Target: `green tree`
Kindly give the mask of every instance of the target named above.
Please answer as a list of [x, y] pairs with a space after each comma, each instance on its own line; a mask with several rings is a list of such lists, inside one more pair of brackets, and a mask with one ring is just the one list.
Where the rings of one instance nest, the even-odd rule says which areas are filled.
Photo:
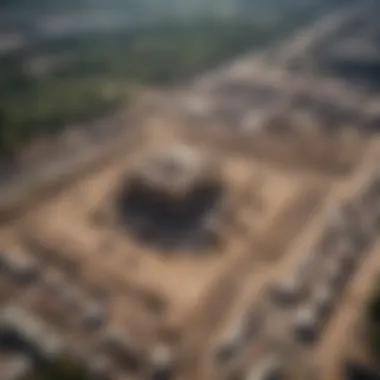
[[28, 375], [24, 380], [90, 380], [90, 376], [88, 371], [85, 365], [78, 360], [76, 360], [67, 356], [62, 356], [34, 371], [34, 373]]
[[369, 324], [369, 342], [374, 354], [375, 355], [380, 358], [380, 280], [375, 288], [372, 296], [369, 302], [367, 312], [367, 317]]

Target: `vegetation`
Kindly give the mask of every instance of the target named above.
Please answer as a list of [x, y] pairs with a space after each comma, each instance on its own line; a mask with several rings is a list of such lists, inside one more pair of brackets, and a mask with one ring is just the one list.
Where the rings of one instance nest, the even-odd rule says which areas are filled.
[[375, 288], [375, 289], [368, 305], [367, 315], [369, 322], [369, 333], [370, 345], [373, 351], [377, 358], [380, 358], [380, 280]]
[[90, 376], [88, 371], [83, 364], [79, 361], [64, 356], [57, 358], [52, 362], [43, 366], [36, 370], [31, 374], [27, 375], [24, 380], [90, 380]]
[[9, 91], [6, 96], [1, 98], [0, 111], [0, 148], [2, 153], [10, 155], [32, 138], [37, 136], [56, 132], [61, 126], [73, 121], [84, 119], [93, 114], [107, 111], [116, 104], [115, 98], [108, 98], [103, 95], [101, 82], [90, 78], [63, 80], [59, 78], [47, 78], [31, 79], [26, 78], [22, 91]]
[[[148, 27], [140, 27], [117, 32], [84, 34], [56, 39], [51, 42], [41, 38], [34, 48], [0, 59], [0, 157], [11, 157], [32, 139], [58, 131], [68, 123], [93, 117], [113, 110], [133, 96], [135, 85], [166, 85], [189, 78], [196, 74], [246, 50], [251, 49], [283, 36], [296, 26], [306, 22], [318, 14], [312, 7], [295, 7], [292, 0], [287, 1], [269, 0], [266, 4], [281, 6], [280, 18], [264, 18], [256, 22], [242, 11], [254, 11], [255, 7], [262, 8], [252, 0], [238, 0], [234, 12], [230, 9], [228, 17], [200, 17], [180, 19], [174, 17], [169, 21], [150, 22]], [[186, 4], [207, 14], [202, 4], [208, 4], [209, 9], [218, 9], [214, 1], [190, 1], [154, 0], [128, 1], [114, 0], [106, 2], [110, 8], [128, 10], [127, 15], [146, 15], [154, 8], [157, 15], [178, 3], [182, 5], [178, 8], [183, 11]], [[39, 0], [33, 3], [34, 10], [77, 10], [81, 7], [93, 8], [104, 4], [103, 0], [62, 1], [58, 0]], [[0, 5], [25, 10], [30, 2], [25, 0], [3, 0]], [[29, 62], [39, 58], [43, 59], [46, 67], [35, 71]], [[331, 0], [315, 0], [321, 10], [328, 3], [331, 8]], [[223, 4], [232, 4], [230, 0], [223, 0]], [[163, 7], [151, 7], [152, 2]]]
[[0, 63], [0, 85], [2, 89], [0, 96], [0, 154], [11, 155], [36, 136], [53, 133], [69, 122], [83, 119], [109, 111], [128, 99], [132, 86], [136, 84], [149, 85], [165, 85], [188, 78], [195, 74], [247, 49], [265, 43], [286, 29], [269, 25], [262, 25], [233, 21], [199, 20], [180, 24], [163, 24], [137, 30], [98, 36], [84, 36], [47, 43], [39, 48], [39, 55], [54, 63], [54, 57], [59, 57], [60, 62], [37, 74], [26, 64], [34, 58], [35, 53], [31, 56], [18, 56], [8, 57]]

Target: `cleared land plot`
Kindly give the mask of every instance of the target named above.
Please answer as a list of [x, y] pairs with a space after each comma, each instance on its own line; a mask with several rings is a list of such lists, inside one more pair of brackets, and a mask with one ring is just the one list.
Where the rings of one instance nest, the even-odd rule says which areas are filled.
[[[211, 321], [218, 321], [225, 304], [229, 278], [239, 277], [245, 268], [257, 265], [256, 270], [260, 273], [260, 266], [271, 265], [286, 251], [286, 247], [298, 234], [329, 189], [330, 182], [313, 177], [304, 177], [298, 173], [286, 172], [253, 160], [250, 156], [226, 155], [223, 162], [229, 204], [233, 205], [231, 217], [221, 223], [227, 235], [221, 247], [214, 251], [206, 252], [167, 252], [141, 245], [126, 229], [107, 221], [108, 211], [112, 204], [115, 191], [137, 156], [127, 154], [124, 158], [89, 176], [34, 212], [25, 220], [24, 229], [35, 243], [35, 247], [46, 247], [45, 260], [61, 267], [65, 260], [75, 269], [76, 276], [84, 283], [106, 289], [111, 294], [115, 318], [126, 315], [131, 305], [140, 304], [139, 309], [145, 311], [152, 324], [164, 326], [179, 331], [191, 325], [198, 331], [207, 331]], [[94, 222], [94, 214], [101, 212], [104, 220]]]

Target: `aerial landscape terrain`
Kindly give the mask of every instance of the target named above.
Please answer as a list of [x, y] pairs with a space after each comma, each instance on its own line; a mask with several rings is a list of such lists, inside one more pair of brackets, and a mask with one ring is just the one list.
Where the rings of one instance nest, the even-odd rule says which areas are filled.
[[[4, 2], [3, 19], [10, 23], [0, 28], [0, 231], [0, 380], [357, 380], [380, 379], [380, 26], [378, 1], [268, 1], [260, 8], [255, 1], [220, 1], [217, 13], [215, 2], [161, 2], [161, 8], [152, 1], [130, 2], [126, 18], [96, 24], [97, 34], [82, 25], [80, 4], [52, 7], [57, 1], [41, 1], [32, 10], [21, 0]], [[80, 32], [71, 23], [54, 32], [47, 26], [65, 25], [63, 13], [73, 23], [76, 12]], [[103, 14], [102, 1], [92, 1], [92, 12]], [[120, 15], [120, 2], [114, 0], [108, 10]], [[20, 9], [31, 14], [27, 23]]]

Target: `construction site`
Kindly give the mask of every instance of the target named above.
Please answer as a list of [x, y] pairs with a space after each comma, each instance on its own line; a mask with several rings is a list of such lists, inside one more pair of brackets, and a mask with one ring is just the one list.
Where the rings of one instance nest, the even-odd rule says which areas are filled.
[[[14, 200], [1, 201], [0, 264], [0, 372], [5, 380], [17, 380], [35, 363], [67, 350], [87, 360], [95, 380], [177, 379], [190, 380], [294, 380], [344, 380], [344, 364], [353, 357], [369, 362], [355, 334], [368, 294], [379, 273], [380, 185], [380, 140], [376, 132], [380, 119], [379, 77], [363, 77], [365, 60], [352, 61], [365, 53], [346, 52], [353, 38], [368, 41], [367, 65], [380, 68], [380, 46], [375, 37], [380, 29], [373, 13], [354, 8], [325, 19], [268, 51], [253, 53], [193, 80], [190, 85], [155, 95], [135, 112], [139, 113], [138, 131], [121, 134], [107, 159], [53, 189], [42, 199]], [[344, 75], [335, 75], [335, 68], [345, 66]], [[343, 47], [330, 55], [331, 45]]]

